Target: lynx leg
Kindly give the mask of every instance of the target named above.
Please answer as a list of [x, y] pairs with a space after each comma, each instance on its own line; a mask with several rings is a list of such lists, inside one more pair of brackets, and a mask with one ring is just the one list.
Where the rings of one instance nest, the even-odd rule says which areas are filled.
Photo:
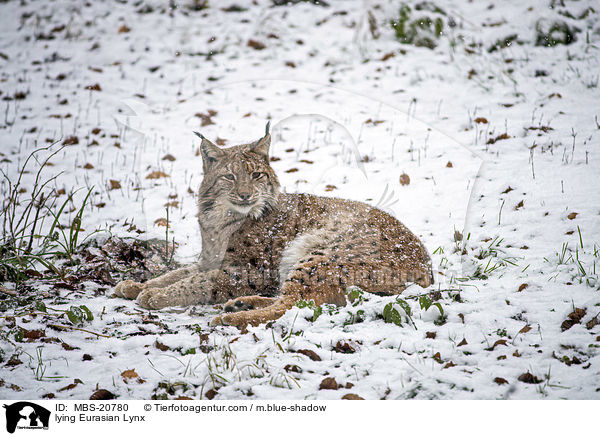
[[126, 280], [118, 283], [115, 288], [114, 294], [119, 297], [131, 299], [136, 299], [143, 290], [149, 288], [160, 288], [168, 286], [188, 276], [199, 268], [195, 265], [190, 266], [171, 271], [163, 275], [143, 283], [138, 283], [131, 280]]
[[130, 299], [135, 299], [139, 294], [145, 287], [145, 285], [140, 283], [135, 282], [131, 280], [125, 280], [117, 284], [114, 291], [114, 294], [119, 297]]
[[234, 326], [240, 329], [245, 329], [248, 325], [257, 326], [263, 323], [280, 318], [288, 310], [295, 304], [295, 298], [290, 296], [285, 296], [275, 299], [274, 303], [266, 307], [259, 309], [247, 310], [247, 311], [225, 314], [217, 317], [212, 320], [211, 325], [227, 325]]
[[152, 279], [145, 282], [146, 288], [163, 288], [173, 284], [195, 273], [199, 273], [198, 265], [193, 265], [181, 268], [171, 271], [160, 276]]
[[197, 304], [206, 304], [214, 302], [214, 284], [219, 271], [214, 270], [207, 272], [194, 273], [170, 285], [163, 288], [146, 288], [138, 295], [137, 300], [142, 307], [150, 309], [159, 309], [171, 306], [187, 306]]
[[228, 301], [224, 306], [224, 312], [236, 312], [255, 309], [264, 308], [274, 304], [277, 299], [273, 297], [251, 296], [243, 296]]

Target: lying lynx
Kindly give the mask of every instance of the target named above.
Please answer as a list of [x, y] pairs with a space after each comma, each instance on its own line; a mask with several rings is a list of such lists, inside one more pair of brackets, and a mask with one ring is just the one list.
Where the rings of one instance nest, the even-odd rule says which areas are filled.
[[300, 299], [320, 305], [324, 303], [345, 304], [347, 287], [354, 285], [366, 291], [385, 295], [400, 294], [411, 281], [427, 288], [433, 281], [430, 259], [426, 250], [418, 238], [396, 219], [383, 211], [359, 202], [301, 194], [282, 194], [277, 177], [269, 163], [270, 134], [268, 123], [266, 135], [258, 141], [225, 149], [221, 149], [202, 136], [201, 151], [204, 176], [198, 195], [198, 217], [202, 238], [202, 253], [198, 264], [176, 270], [142, 284], [128, 280], [117, 284], [115, 295], [136, 300], [145, 308], [158, 309], [170, 306], [223, 303], [226, 314], [216, 317], [212, 324], [232, 325], [243, 328], [279, 318]]

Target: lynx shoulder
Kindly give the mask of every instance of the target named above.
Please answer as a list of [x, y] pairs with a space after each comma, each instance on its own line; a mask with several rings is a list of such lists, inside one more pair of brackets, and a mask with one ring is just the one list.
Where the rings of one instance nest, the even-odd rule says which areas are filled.
[[433, 283], [430, 258], [423, 244], [398, 220], [385, 212], [360, 202], [302, 194], [281, 194], [278, 178], [269, 163], [270, 133], [268, 124], [265, 136], [252, 143], [222, 149], [200, 135], [204, 177], [198, 193], [198, 217], [202, 238], [202, 251], [199, 264], [176, 270], [142, 284], [126, 281], [118, 284], [114, 293], [125, 298], [136, 298], [140, 305], [151, 309], [181, 305], [224, 303], [224, 314], [214, 319], [212, 323], [232, 325], [242, 328], [278, 318], [298, 300], [312, 300], [318, 305], [325, 303], [345, 304], [346, 287], [359, 285], [364, 291], [387, 295], [400, 294], [410, 282], [426, 287]]

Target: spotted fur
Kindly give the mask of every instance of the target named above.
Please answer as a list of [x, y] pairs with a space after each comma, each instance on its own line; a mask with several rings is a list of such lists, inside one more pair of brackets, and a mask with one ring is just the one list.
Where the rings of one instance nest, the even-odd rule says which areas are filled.
[[225, 314], [214, 319], [212, 323], [233, 325], [242, 328], [278, 318], [299, 299], [312, 300], [318, 305], [325, 303], [345, 304], [345, 288], [355, 285], [366, 291], [388, 295], [401, 293], [410, 282], [426, 287], [433, 283], [430, 257], [419, 239], [395, 218], [378, 209], [359, 202], [301, 194], [281, 194], [277, 177], [269, 163], [270, 135], [267, 128], [267, 134], [257, 142], [221, 149], [203, 137], [200, 149], [203, 160], [204, 177], [198, 194], [198, 215], [203, 247], [199, 264], [173, 271], [143, 284], [126, 281], [118, 284], [114, 293], [125, 298], [135, 298], [143, 307], [157, 309], [167, 306], [224, 303]]

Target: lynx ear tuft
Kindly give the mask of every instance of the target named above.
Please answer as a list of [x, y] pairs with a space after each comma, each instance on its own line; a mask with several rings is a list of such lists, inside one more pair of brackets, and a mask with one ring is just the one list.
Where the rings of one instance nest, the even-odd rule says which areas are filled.
[[219, 160], [221, 158], [224, 156], [225, 152], [216, 145], [207, 139], [201, 134], [197, 132], [194, 132], [197, 136], [201, 138], [202, 140], [200, 147], [200, 151], [203, 162], [203, 167], [204, 173], [208, 172]]
[[258, 141], [257, 142], [252, 149], [252, 153], [253, 152], [259, 155], [268, 161], [269, 157], [269, 150], [271, 142], [271, 136], [269, 132], [270, 128], [270, 120], [266, 126], [266, 131], [265, 136]]

